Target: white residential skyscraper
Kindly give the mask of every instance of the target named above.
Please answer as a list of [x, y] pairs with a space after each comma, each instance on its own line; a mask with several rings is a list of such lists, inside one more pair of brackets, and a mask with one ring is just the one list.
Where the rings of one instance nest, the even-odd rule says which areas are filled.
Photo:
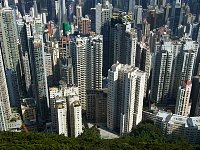
[[53, 64], [52, 60], [51, 53], [47, 52], [44, 52], [45, 66], [45, 70], [47, 79], [48, 85], [49, 86], [53, 84], [53, 68], [52, 65], [53, 67], [52, 63]]
[[77, 87], [78, 85], [79, 91], [79, 98], [81, 102], [83, 108], [87, 107], [86, 106], [86, 65], [87, 57], [86, 59], [87, 44], [89, 43], [89, 39], [87, 37], [83, 37], [77, 36], [79, 37], [75, 37], [75, 39], [71, 41], [70, 42], [70, 50], [71, 52], [74, 69], [74, 82]]
[[132, 128], [138, 124], [142, 119], [142, 115], [143, 101], [144, 95], [145, 77], [145, 73], [139, 70], [139, 69], [129, 65], [125, 65], [117, 63], [118, 64], [114, 64], [108, 72], [108, 91], [107, 112], [107, 127], [112, 130], [115, 130], [120, 131], [120, 134], [123, 134], [131, 132]]
[[59, 8], [58, 16], [59, 26], [61, 30], [63, 24], [67, 19], [67, 13], [66, 4], [66, 0], [58, 0], [58, 10]]
[[116, 63], [117, 61], [124, 64], [127, 64], [135, 66], [136, 49], [137, 39], [137, 34], [131, 27], [131, 23], [129, 22], [127, 22], [122, 24], [120, 23], [116, 24], [115, 27], [112, 27], [112, 33], [111, 33], [113, 37], [112, 38], [112, 42], [111, 42], [113, 50], [113, 63]]
[[146, 72], [145, 87], [145, 91], [144, 89], [145, 95], [149, 92], [150, 79], [151, 67], [151, 56], [152, 58], [149, 46], [142, 42], [141, 42], [140, 46], [141, 50], [140, 66], [140, 70], [144, 71], [145, 72]]
[[38, 121], [44, 121], [49, 119], [49, 95], [48, 91], [47, 78], [45, 68], [45, 57], [44, 48], [43, 37], [41, 36], [36, 36], [33, 42], [34, 50], [33, 48], [32, 61], [33, 59], [32, 66], [33, 64], [32, 68], [34, 69], [33, 74], [33, 82], [34, 86], [33, 90], [34, 96], [36, 100], [36, 104], [38, 113], [37, 112], [38, 117]]
[[73, 39], [70, 43], [70, 50], [72, 58], [72, 62], [74, 69], [74, 82], [79, 88], [79, 96], [82, 106], [83, 109], [87, 108], [86, 107], [86, 90], [97, 89], [101, 89], [102, 87], [102, 69], [103, 45], [102, 36], [100, 35], [92, 35], [94, 36], [86, 37], [82, 37], [78, 36]]
[[[53, 132], [61, 134], [65, 134], [63, 135], [68, 136], [77, 137], [81, 132], [82, 134], [82, 116], [80, 103], [78, 93], [78, 88], [73, 86], [69, 87], [64, 83], [59, 83], [62, 84], [58, 87], [52, 87], [49, 89], [50, 93], [50, 104], [51, 112], [52, 128]], [[78, 106], [76, 102], [78, 102], [79, 106]]]
[[32, 79], [30, 69], [30, 65], [29, 58], [27, 50], [24, 54], [24, 56], [22, 56], [22, 59], [23, 63], [22, 61], [23, 65], [24, 73], [26, 86], [26, 90], [30, 95], [30, 93], [32, 86], [32, 82], [31, 84]]
[[68, 136], [67, 112], [67, 106], [66, 97], [63, 97], [62, 92], [57, 88], [50, 88], [50, 101], [51, 115], [52, 127], [52, 131], [59, 134], [65, 134], [63, 135]]
[[69, 110], [70, 120], [70, 133], [72, 137], [78, 137], [83, 132], [82, 127], [82, 112], [81, 103], [80, 103], [78, 95], [74, 96], [69, 96], [68, 99]]
[[176, 99], [178, 91], [178, 89], [182, 82], [186, 80], [190, 80], [192, 79], [193, 71], [197, 54], [198, 44], [190, 39], [187, 39], [183, 45], [184, 46], [180, 49], [178, 54], [176, 58], [175, 59], [176, 63], [174, 69], [173, 75], [171, 83], [171, 87], [174, 87], [172, 88], [171, 89], [171, 95], [173, 99]]
[[171, 50], [171, 42], [165, 42], [165, 45], [161, 47], [161, 49], [156, 52], [155, 53], [155, 59], [153, 63], [152, 79], [151, 84], [151, 92], [150, 99], [152, 100], [156, 100], [158, 104], [163, 103], [167, 103], [168, 97], [169, 97], [171, 78], [171, 73], [173, 61], [173, 54]]
[[103, 75], [106, 76], [107, 76], [107, 72], [110, 66], [108, 66], [109, 62], [109, 57], [110, 49], [109, 51], [110, 39], [110, 27], [112, 15], [112, 11], [113, 9], [112, 4], [109, 3], [109, 1], [105, 1], [105, 3], [101, 4], [99, 3], [93, 8], [92, 9], [94, 12], [91, 19], [92, 28], [96, 33], [100, 35], [100, 34], [103, 35]]
[[10, 100], [11, 106], [20, 107], [20, 95], [19, 91], [20, 87], [19, 88], [20, 70], [20, 58], [18, 46], [19, 44], [17, 29], [15, 15], [14, 10], [11, 8], [6, 4], [5, 7], [1, 8], [0, 9], [0, 39], [2, 55], [5, 68], [6, 75], [9, 93]]
[[183, 81], [187, 80], [191, 80], [194, 66], [197, 54], [198, 44], [190, 39], [186, 39], [174, 40], [167, 38], [167, 35], [164, 35], [162, 40], [160, 43], [156, 43], [155, 48], [155, 52], [153, 55], [153, 66], [151, 84], [151, 88], [150, 99], [153, 100], [157, 101], [157, 103], [162, 104], [175, 104], [179, 87]]
[[5, 73], [2, 57], [2, 55], [0, 51], [0, 90], [1, 88], [0, 93], [0, 131], [7, 131], [7, 125], [9, 118], [10, 120], [11, 115], [11, 111], [9, 97], [7, 85]]
[[135, 66], [136, 52], [137, 36], [136, 32], [132, 30], [128, 31], [125, 33], [125, 44], [126, 54], [125, 52], [126, 64], [127, 64]]
[[190, 102], [190, 96], [192, 88], [192, 81], [190, 80], [185, 80], [187, 81], [183, 81], [181, 86], [179, 87], [177, 95], [176, 103], [175, 114], [185, 116], [189, 116], [190, 112], [190, 110], [191, 106], [189, 102]]
[[96, 89], [102, 89], [102, 76], [103, 58], [103, 37], [104, 36], [100, 35], [89, 36], [89, 42], [86, 53], [87, 53], [86, 72], [86, 88], [87, 90]]

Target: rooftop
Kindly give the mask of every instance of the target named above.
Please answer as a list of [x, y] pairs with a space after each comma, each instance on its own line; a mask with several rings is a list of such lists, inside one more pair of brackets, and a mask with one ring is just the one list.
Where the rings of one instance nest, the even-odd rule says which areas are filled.
[[187, 127], [187, 121], [188, 117], [174, 114], [171, 118], [169, 122], [171, 124], [185, 124], [185, 127]]
[[115, 64], [113, 64], [110, 71], [114, 71], [112, 72], [120, 70], [121, 71], [125, 73], [131, 73], [135, 72], [140, 75], [140, 74], [144, 74], [144, 72], [140, 70], [139, 69], [139, 68], [126, 64], [121, 64], [118, 62]]
[[156, 116], [159, 117], [163, 118], [162, 121], [169, 121], [169, 119], [168, 119], [171, 115], [172, 114], [164, 111], [159, 111]]
[[156, 116], [162, 118], [162, 121], [166, 121], [170, 124], [177, 124], [184, 125], [186, 127], [199, 127], [200, 129], [200, 116], [196, 117], [191, 117], [183, 116], [175, 114], [171, 115], [172, 114], [164, 111], [159, 111]]

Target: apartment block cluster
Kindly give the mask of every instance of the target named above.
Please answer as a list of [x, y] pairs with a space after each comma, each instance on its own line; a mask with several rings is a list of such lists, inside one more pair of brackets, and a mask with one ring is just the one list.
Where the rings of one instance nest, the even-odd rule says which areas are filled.
[[200, 118], [199, 116], [193, 117], [184, 116], [176, 114], [174, 114], [171, 112], [161, 111], [161, 110], [159, 111], [154, 111], [153, 113], [145, 111], [143, 111], [143, 120], [150, 120], [154, 122], [154, 125], [160, 129], [162, 133], [171, 139], [175, 139], [174, 140], [178, 137], [186, 138], [189, 143], [195, 144], [200, 142], [199, 140], [200, 138]]
[[82, 133], [82, 112], [81, 103], [79, 99], [79, 92], [78, 87], [72, 86], [71, 87], [64, 85], [59, 86], [61, 87], [52, 87], [49, 89], [50, 93], [50, 103], [51, 117], [52, 125], [48, 125], [52, 128], [48, 129], [48, 132], [53, 132], [67, 136], [69, 135], [73, 137], [76, 137]]
[[[101, 126], [117, 133], [122, 136], [131, 132], [134, 127], [147, 118], [154, 120], [156, 125], [166, 134], [174, 138], [178, 136], [188, 136], [190, 143], [198, 143], [199, 136], [200, 96], [200, 53], [199, 49], [200, 37], [200, 2], [193, 0], [189, 1], [181, 0], [164, 1], [154, 0], [102, 0], [98, 1], [92, 0], [48, 0], [31, 0], [27, 1], [21, 0], [15, 1], [1, 0], [0, 5], [0, 111], [0, 131], [37, 131], [55, 133], [73, 137], [79, 136], [88, 122]], [[156, 116], [142, 110], [155, 111], [159, 112]], [[161, 113], [160, 109], [166, 111]], [[169, 110], [172, 114], [167, 113]]]

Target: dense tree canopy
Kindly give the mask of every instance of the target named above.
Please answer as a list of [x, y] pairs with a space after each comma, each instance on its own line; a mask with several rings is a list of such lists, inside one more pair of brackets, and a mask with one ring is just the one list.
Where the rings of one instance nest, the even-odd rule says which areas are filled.
[[90, 142], [90, 141], [94, 141], [99, 140], [101, 139], [100, 132], [94, 125], [93, 127], [89, 128], [84, 128], [84, 132], [81, 134], [82, 135], [78, 137], [79, 139]]
[[139, 141], [143, 141], [149, 143], [153, 143], [157, 144], [162, 143], [166, 143], [166, 139], [167, 140], [162, 134], [159, 129], [155, 127], [152, 123], [144, 123], [140, 124], [136, 127], [131, 134], [131, 135]]
[[196, 145], [190, 145], [185, 142], [176, 142], [178, 141], [173, 142], [166, 139], [160, 132], [157, 128], [150, 123], [144, 123], [133, 129], [132, 135], [121, 137], [123, 138], [108, 140], [100, 138], [100, 134], [99, 130], [94, 127], [89, 129], [85, 128], [83, 134], [77, 138], [67, 138], [62, 135], [49, 134], [37, 133], [33, 133], [29, 132], [28, 134], [24, 133], [0, 132], [0, 149], [11, 150], [25, 149], [34, 150], [41, 150], [39, 149], [45, 150], [49, 149], [56, 150], [54, 149], [71, 150], [132, 150], [130, 149], [137, 150], [180, 150], [191, 150], [200, 149], [200, 146]]

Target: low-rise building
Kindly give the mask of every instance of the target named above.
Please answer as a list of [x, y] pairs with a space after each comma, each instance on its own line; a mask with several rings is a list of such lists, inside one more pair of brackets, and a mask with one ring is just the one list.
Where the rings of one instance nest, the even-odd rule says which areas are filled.
[[163, 133], [163, 134], [167, 135], [170, 139], [174, 139], [178, 137], [185, 137], [188, 141], [189, 143], [194, 144], [200, 143], [200, 117], [190, 117], [173, 114], [167, 112], [159, 111], [156, 116], [155, 123], [155, 124]]
[[155, 121], [157, 112], [153, 111], [152, 112], [146, 111], [143, 110], [142, 113], [142, 121]]
[[11, 119], [8, 123], [8, 131], [15, 132], [21, 132], [22, 130], [22, 122], [20, 116], [20, 114], [16, 113], [13, 112], [11, 116]]

